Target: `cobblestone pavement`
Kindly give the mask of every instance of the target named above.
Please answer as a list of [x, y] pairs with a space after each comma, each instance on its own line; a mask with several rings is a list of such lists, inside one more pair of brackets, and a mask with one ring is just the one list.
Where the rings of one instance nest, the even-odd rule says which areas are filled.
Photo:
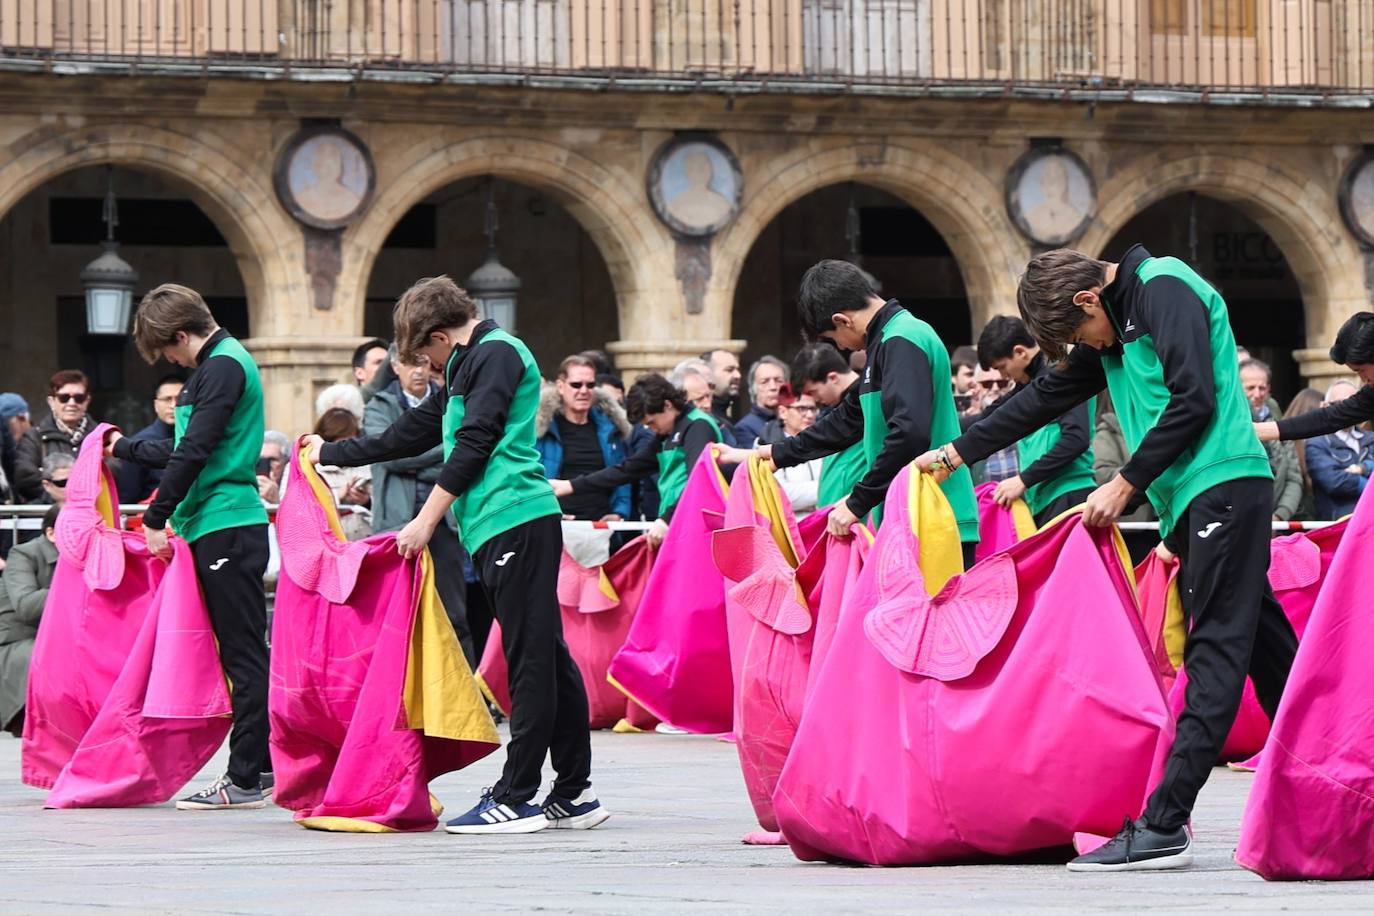
[[[737, 841], [753, 825], [733, 747], [710, 738], [599, 733], [594, 738], [596, 787], [615, 817], [595, 831], [547, 831], [521, 837], [473, 838], [443, 834], [343, 835], [302, 831], [281, 808], [235, 812], [177, 812], [169, 806], [129, 810], [42, 811], [42, 793], [18, 781], [20, 742], [0, 735], [0, 913], [85, 910], [190, 913], [391, 913], [427, 909], [466, 913], [549, 911], [630, 914], [673, 912], [989, 912], [1019, 909], [1047, 912], [1247, 912], [1285, 910], [1322, 912], [1374, 910], [1374, 882], [1273, 884], [1242, 870], [1230, 859], [1251, 776], [1216, 770], [1196, 813], [1198, 864], [1187, 872], [1102, 876], [1071, 875], [1059, 865], [994, 865], [905, 869], [877, 869], [798, 863], [786, 848], [751, 848]], [[498, 773], [500, 754], [435, 782], [434, 790], [454, 813], [469, 806]], [[207, 782], [223, 767], [223, 752], [202, 775]]]

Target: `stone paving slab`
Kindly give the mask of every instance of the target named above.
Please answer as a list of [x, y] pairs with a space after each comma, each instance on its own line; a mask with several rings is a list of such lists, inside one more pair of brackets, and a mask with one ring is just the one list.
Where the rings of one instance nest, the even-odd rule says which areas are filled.
[[[615, 817], [594, 831], [549, 831], [518, 837], [471, 838], [445, 834], [345, 835], [306, 831], [293, 825], [287, 811], [177, 812], [170, 806], [128, 810], [43, 811], [43, 793], [19, 782], [19, 741], [0, 735], [0, 912], [275, 913], [434, 912], [491, 913], [542, 911], [609, 914], [831, 912], [1141, 912], [1374, 912], [1374, 882], [1268, 883], [1237, 867], [1231, 858], [1250, 775], [1215, 770], [1196, 813], [1198, 863], [1189, 872], [1074, 876], [1059, 865], [1000, 865], [883, 869], [799, 863], [786, 848], [743, 847], [738, 838], [754, 826], [733, 747], [707, 737], [616, 734], [594, 734], [595, 785]], [[434, 791], [454, 812], [468, 807], [499, 772], [500, 754], [434, 783]], [[224, 768], [224, 751], [201, 776], [206, 783]]]

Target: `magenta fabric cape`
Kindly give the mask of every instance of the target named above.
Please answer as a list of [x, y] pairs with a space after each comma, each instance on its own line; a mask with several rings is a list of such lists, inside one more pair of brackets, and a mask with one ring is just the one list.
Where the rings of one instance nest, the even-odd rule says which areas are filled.
[[497, 749], [500, 741], [435, 592], [428, 551], [420, 559], [404, 560], [396, 551], [394, 533], [355, 542], [343, 542], [332, 502], [324, 506], [318, 489], [293, 457], [290, 484], [276, 516], [282, 562], [273, 621], [269, 700], [271, 754], [276, 777], [275, 802], [291, 810], [303, 826], [357, 832], [430, 830], [436, 826], [438, 810], [427, 788], [432, 778], [463, 767]]
[[[612, 728], [624, 720], [639, 729], [652, 728], [656, 721], [606, 679], [611, 661], [624, 643], [648, 581], [656, 553], [642, 535], [611, 556], [603, 566], [583, 567], [564, 550], [561, 561], [558, 588], [564, 637], [582, 675], [588, 698], [590, 727], [596, 729]], [[502, 647], [500, 623], [493, 623], [477, 673], [486, 696], [509, 717], [511, 711], [508, 670]]]
[[1239, 863], [1269, 879], [1350, 879], [1374, 877], [1374, 666], [1368, 658], [1374, 640], [1374, 617], [1369, 608], [1374, 586], [1374, 490], [1368, 490], [1361, 499], [1337, 549], [1311, 613], [1246, 806], [1236, 858]]
[[708, 734], [731, 732], [733, 691], [724, 603], [724, 581], [712, 562], [710, 532], [722, 527], [728, 487], [711, 451], [706, 451], [691, 472], [658, 555], [626, 642], [611, 663], [609, 677], [626, 695], [664, 722], [692, 732]]
[[[1014, 509], [1003, 508], [994, 501], [993, 495], [998, 485], [996, 481], [988, 481], [975, 488], [979, 518], [979, 541], [975, 550], [975, 560], [981, 560], [1005, 549], [1020, 541], [1023, 535], [1033, 533], [1034, 523], [1028, 508], [1022, 500]], [[1023, 515], [1021, 525], [1028, 531], [1019, 531], [1015, 512]]]
[[1070, 843], [1076, 830], [1109, 835], [1140, 808], [1161, 741], [1173, 726], [1136, 611], [1130, 583], [1110, 530], [1086, 528], [1074, 515], [956, 577], [932, 600], [923, 588], [902, 472], [888, 492], [884, 523], [822, 665], [773, 799], [782, 832], [800, 859], [837, 859], [883, 865], [920, 864], [1010, 856]]
[[[772, 519], [755, 505], [751, 468], [739, 467], [725, 509], [725, 528], [712, 534], [713, 561], [726, 580], [725, 600], [734, 691], [733, 726], [745, 784], [760, 825], [769, 832], [778, 830], [771, 797], [803, 712], [815, 630], [815, 619], [797, 579], [796, 566], [805, 556], [805, 544], [817, 542], [825, 532], [828, 511], [814, 512], [802, 521], [807, 533], [802, 534], [784, 496], [771, 477], [756, 479], [773, 488], [773, 504], [780, 507], [782, 518]], [[784, 537], [787, 554], [777, 540], [778, 533]]]
[[1177, 559], [1163, 560], [1153, 549], [1146, 558], [1134, 571], [1139, 608], [1148, 643], [1166, 694], [1170, 692], [1177, 674], [1165, 643], [1165, 627], [1167, 620], [1171, 588], [1177, 594], [1175, 585], [1179, 567]]
[[24, 734], [22, 777], [27, 784], [50, 789], [46, 807], [116, 807], [165, 803], [211, 759], [230, 727], [229, 697], [189, 546], [173, 537], [171, 563], [148, 554], [143, 536], [112, 527], [115, 484], [101, 457], [106, 432], [114, 428], [104, 423], [86, 436], [67, 486], [68, 504], [59, 517], [56, 534], [60, 555], [32, 655]]

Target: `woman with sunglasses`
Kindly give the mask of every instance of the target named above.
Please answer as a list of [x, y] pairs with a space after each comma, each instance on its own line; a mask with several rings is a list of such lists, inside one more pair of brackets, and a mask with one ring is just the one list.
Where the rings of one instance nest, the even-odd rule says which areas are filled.
[[18, 444], [15, 463], [16, 469], [14, 485], [20, 501], [31, 502], [43, 495], [43, 462], [48, 455], [56, 453], [68, 454], [74, 458], [84, 436], [99, 423], [88, 414], [90, 399], [90, 381], [81, 370], [68, 369], [57, 372], [50, 380], [48, 402], [51, 413], [29, 430]]

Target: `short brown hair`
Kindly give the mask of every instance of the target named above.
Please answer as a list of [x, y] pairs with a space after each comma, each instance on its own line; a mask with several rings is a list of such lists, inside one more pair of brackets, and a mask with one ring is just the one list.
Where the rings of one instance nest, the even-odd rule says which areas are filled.
[[334, 407], [324, 412], [317, 421], [313, 432], [327, 442], [333, 442], [358, 436], [362, 432], [357, 418], [348, 408]]
[[1056, 249], [1037, 256], [1030, 261], [1018, 284], [1017, 299], [1019, 309], [1028, 329], [1050, 360], [1058, 362], [1066, 356], [1066, 346], [1089, 316], [1072, 300], [1078, 292], [1104, 286], [1107, 264], [1070, 249]]
[[185, 286], [170, 283], [160, 285], [146, 294], [140, 302], [133, 321], [133, 336], [138, 350], [147, 363], [154, 364], [164, 348], [174, 343], [178, 332], [205, 336], [213, 332], [217, 325], [211, 312], [199, 293]]
[[59, 370], [52, 376], [49, 383], [49, 394], [54, 397], [62, 387], [71, 384], [79, 384], [89, 393], [91, 388], [91, 384], [89, 379], [83, 371], [74, 369]]
[[574, 366], [592, 369], [594, 373], [598, 370], [596, 364], [591, 358], [581, 354], [576, 354], [567, 357], [560, 363], [556, 378], [565, 380], [568, 376], [568, 370]]
[[477, 308], [473, 299], [448, 276], [420, 279], [406, 291], [397, 302], [393, 312], [394, 334], [399, 359], [403, 364], [412, 365], [418, 361], [417, 351], [425, 346], [431, 333], [445, 328], [462, 326], [476, 316]]

